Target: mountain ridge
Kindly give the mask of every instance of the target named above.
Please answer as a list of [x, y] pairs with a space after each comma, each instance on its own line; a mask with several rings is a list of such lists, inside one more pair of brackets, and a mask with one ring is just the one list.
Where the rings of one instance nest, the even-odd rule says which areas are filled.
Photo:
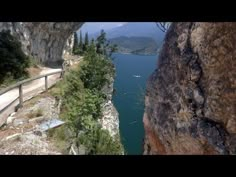
[[[112, 28], [108, 30], [105, 30], [106, 34], [108, 39], [110, 39], [122, 36], [131, 37], [150, 37], [154, 39], [157, 43], [157, 44], [162, 43], [163, 39], [164, 39], [165, 33], [158, 29], [155, 23], [153, 22], [130, 22], [121, 26]], [[89, 34], [89, 38], [91, 39], [93, 38], [95, 39], [100, 33], [100, 31], [97, 31], [99, 32]], [[86, 31], [81, 31], [84, 32], [88, 32]]]
[[111, 44], [116, 44], [118, 47], [118, 53], [129, 53], [136, 54], [141, 55], [139, 54], [146, 55], [152, 55], [157, 53], [158, 46], [154, 39], [149, 37], [132, 37], [120, 36], [122, 37], [118, 37], [110, 39]]

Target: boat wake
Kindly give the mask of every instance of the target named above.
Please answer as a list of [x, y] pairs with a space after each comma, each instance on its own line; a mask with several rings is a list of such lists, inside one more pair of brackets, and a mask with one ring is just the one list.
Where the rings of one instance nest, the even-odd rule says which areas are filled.
[[129, 123], [129, 125], [133, 125], [131, 124], [137, 123], [137, 120], [134, 121]]
[[137, 77], [138, 78], [142, 76], [138, 75], [133, 75], [133, 77]]

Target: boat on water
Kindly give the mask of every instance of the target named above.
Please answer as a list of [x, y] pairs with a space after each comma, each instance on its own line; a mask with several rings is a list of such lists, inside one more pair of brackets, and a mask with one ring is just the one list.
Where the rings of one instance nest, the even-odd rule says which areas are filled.
[[138, 78], [142, 76], [138, 75], [133, 75], [133, 77], [137, 77]]
[[130, 125], [138, 122], [137, 121], [137, 120], [134, 121], [129, 123]]

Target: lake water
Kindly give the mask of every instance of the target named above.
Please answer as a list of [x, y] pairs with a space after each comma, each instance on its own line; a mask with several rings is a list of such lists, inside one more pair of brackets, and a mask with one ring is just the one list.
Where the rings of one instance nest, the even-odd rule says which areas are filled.
[[137, 155], [142, 154], [142, 150], [144, 134], [144, 130], [142, 121], [144, 110], [144, 101], [146, 82], [148, 78], [156, 68], [157, 56], [146, 56], [127, 54], [119, 54], [115, 53], [117, 54], [113, 54], [114, 59], [114, 63], [116, 67], [116, 76], [114, 84], [115, 92], [113, 96], [113, 101], [115, 106], [119, 113], [120, 127], [120, 132], [122, 141], [127, 155]]

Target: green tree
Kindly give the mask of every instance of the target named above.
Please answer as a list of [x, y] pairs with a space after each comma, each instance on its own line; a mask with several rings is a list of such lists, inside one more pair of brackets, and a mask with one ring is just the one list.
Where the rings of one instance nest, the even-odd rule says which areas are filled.
[[104, 45], [106, 42], [106, 34], [104, 30], [102, 29], [99, 36], [97, 38], [97, 43], [102, 44], [100, 45]]
[[111, 57], [112, 53], [116, 52], [117, 50], [118, 52], [118, 48], [117, 44], [113, 44], [115, 45], [110, 45], [109, 48], [108, 52], [109, 50], [108, 55], [108, 57]]
[[88, 32], [85, 34], [85, 45], [88, 46], [89, 45]]
[[[72, 131], [74, 140], [76, 140], [76, 145], [78, 146], [83, 145], [86, 149], [86, 154], [122, 154], [123, 150], [119, 137], [112, 137], [107, 130], [103, 130], [98, 120], [102, 117], [102, 106], [105, 101], [106, 97], [104, 93], [103, 89], [105, 85], [110, 83], [110, 79], [114, 76], [115, 70], [111, 60], [104, 55], [96, 53], [96, 49], [97, 41], [92, 40], [90, 44], [86, 43], [87, 44], [86, 49], [83, 60], [78, 67], [70, 70], [65, 76], [63, 80], [61, 85], [62, 111], [61, 117], [68, 121], [68, 126]], [[104, 36], [104, 38], [100, 37], [98, 40], [103, 47], [107, 48], [111, 47]], [[88, 39], [88, 34], [84, 37]]]
[[95, 42], [93, 38], [92, 37], [91, 44], [93, 46], [95, 46]]
[[88, 32], [87, 31], [85, 35], [84, 48], [83, 46], [83, 51], [87, 51], [87, 50], [89, 46]]
[[90, 44], [88, 48], [88, 54], [92, 54], [95, 55], [96, 53], [96, 48], [94, 39], [92, 39]]
[[73, 53], [76, 54], [79, 46], [78, 41], [78, 37], [76, 32], [74, 32], [74, 40]]
[[83, 31], [80, 31], [80, 35], [79, 48], [82, 49], [83, 45], [82, 32]]
[[96, 42], [96, 46], [97, 50], [96, 50], [98, 54], [101, 54], [107, 57], [111, 57], [112, 53], [116, 52], [118, 49], [117, 45], [116, 44], [112, 45], [111, 46], [110, 41], [107, 40], [105, 31], [103, 30], [101, 30], [101, 32], [99, 36], [97, 37]]
[[8, 78], [18, 79], [25, 78], [29, 75], [25, 69], [29, 67], [30, 63], [29, 57], [27, 57], [24, 53], [21, 48], [21, 44], [16, 37], [15, 37], [11, 35], [9, 30], [7, 31], [3, 30], [5, 31], [0, 32], [0, 61], [1, 59], [0, 66], [0, 84], [2, 84], [2, 82]]
[[102, 55], [98, 55], [96, 52], [91, 50], [92, 51], [88, 52], [84, 59], [86, 62], [86, 64], [82, 66], [81, 67], [81, 72], [80, 77], [84, 84], [85, 88], [92, 89], [101, 90], [106, 83], [109, 82], [109, 78], [108, 75], [110, 75], [110, 77], [114, 76], [114, 67], [111, 61], [112, 60], [109, 60]]
[[96, 52], [99, 54], [104, 54], [104, 47], [106, 40], [106, 34], [104, 30], [102, 29], [99, 36], [97, 37], [96, 42], [96, 48], [97, 48]]

